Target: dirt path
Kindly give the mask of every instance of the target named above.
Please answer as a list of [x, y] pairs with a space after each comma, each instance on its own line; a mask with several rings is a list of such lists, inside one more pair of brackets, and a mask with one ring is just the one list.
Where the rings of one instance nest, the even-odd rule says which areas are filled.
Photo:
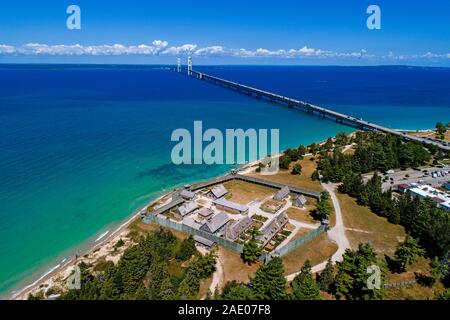
[[216, 289], [221, 287], [224, 277], [224, 272], [223, 267], [220, 250], [219, 249], [218, 254], [216, 261], [216, 271], [214, 272], [212, 281], [210, 285], [209, 290], [213, 295]]
[[[350, 243], [345, 233], [345, 229], [342, 216], [341, 208], [338, 200], [334, 190], [336, 186], [335, 184], [327, 183], [321, 183], [323, 188], [329, 193], [332, 201], [335, 212], [336, 218], [336, 223], [334, 227], [330, 229], [327, 233], [330, 240], [334, 241], [338, 246], [337, 251], [333, 254], [331, 259], [334, 263], [342, 260], [343, 255], [346, 249], [350, 248]], [[326, 265], [327, 261], [323, 261], [323, 262], [312, 267], [312, 272], [316, 273], [324, 269]], [[286, 276], [288, 281], [292, 281], [299, 272]]]

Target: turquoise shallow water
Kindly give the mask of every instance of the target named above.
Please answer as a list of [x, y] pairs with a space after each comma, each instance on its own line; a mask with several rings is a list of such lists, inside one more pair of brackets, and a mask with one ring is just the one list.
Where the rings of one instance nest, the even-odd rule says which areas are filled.
[[[280, 128], [281, 148], [323, 140], [340, 131], [350, 132], [349, 128], [308, 116], [296, 111], [265, 103], [164, 70], [140, 67], [45, 67], [0, 67], [0, 187], [0, 294], [5, 296], [15, 289], [31, 282], [63, 259], [81, 250], [82, 246], [118, 224], [145, 203], [175, 186], [219, 175], [230, 168], [223, 166], [173, 166], [169, 155], [174, 143], [170, 141], [170, 133], [177, 128], [192, 128], [194, 120], [202, 120], [204, 128]], [[374, 101], [369, 94], [367, 106], [360, 92], [358, 101], [335, 98], [334, 107], [394, 127], [428, 129], [437, 121], [450, 117], [448, 91], [441, 100], [436, 100], [434, 94], [442, 94], [440, 90], [424, 92], [422, 98], [411, 100], [409, 105], [402, 102], [388, 104], [385, 100]], [[260, 81], [260, 69], [246, 71], [248, 83]], [[269, 69], [269, 73], [284, 73], [286, 69]], [[282, 83], [275, 83], [274, 90], [282, 88]], [[238, 68], [234, 76], [244, 77]], [[317, 100], [325, 99], [318, 93]], [[347, 90], [352, 90], [351, 80]], [[321, 76], [327, 82], [327, 74]], [[312, 88], [317, 83], [311, 80]], [[426, 98], [433, 93], [433, 99]]]

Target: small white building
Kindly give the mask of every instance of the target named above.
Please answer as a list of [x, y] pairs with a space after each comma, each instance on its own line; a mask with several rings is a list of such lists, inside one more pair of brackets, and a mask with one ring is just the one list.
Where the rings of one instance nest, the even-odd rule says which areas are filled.
[[450, 210], [450, 194], [446, 192], [437, 189], [428, 185], [418, 185], [409, 189], [409, 193], [410, 193], [412, 197], [418, 197], [421, 199], [426, 199], [428, 198], [436, 202], [437, 206], [441, 208], [446, 210]]

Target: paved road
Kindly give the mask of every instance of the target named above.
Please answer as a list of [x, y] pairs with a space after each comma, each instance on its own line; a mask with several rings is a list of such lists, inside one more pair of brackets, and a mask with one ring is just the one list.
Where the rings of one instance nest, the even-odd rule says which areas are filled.
[[[336, 184], [327, 183], [329, 184], [322, 183], [323, 188], [329, 193], [335, 210], [336, 222], [335, 226], [330, 229], [327, 234], [330, 240], [334, 241], [338, 247], [337, 251], [333, 254], [331, 259], [334, 263], [342, 260], [344, 254], [346, 249], [350, 248], [350, 243], [345, 233], [345, 229], [342, 216], [341, 208], [338, 200], [334, 191], [336, 187]], [[323, 261], [323, 262], [312, 267], [312, 272], [315, 273], [319, 272], [325, 268], [327, 261]], [[292, 281], [299, 272], [296, 273], [286, 276], [287, 281]]]

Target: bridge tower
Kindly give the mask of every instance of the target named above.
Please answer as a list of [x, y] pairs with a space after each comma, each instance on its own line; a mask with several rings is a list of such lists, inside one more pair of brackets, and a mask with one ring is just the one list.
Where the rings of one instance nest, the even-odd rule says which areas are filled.
[[188, 75], [191, 76], [192, 74], [192, 58], [189, 54], [188, 59]]
[[181, 59], [179, 58], [177, 58], [177, 72], [180, 73], [181, 71]]

